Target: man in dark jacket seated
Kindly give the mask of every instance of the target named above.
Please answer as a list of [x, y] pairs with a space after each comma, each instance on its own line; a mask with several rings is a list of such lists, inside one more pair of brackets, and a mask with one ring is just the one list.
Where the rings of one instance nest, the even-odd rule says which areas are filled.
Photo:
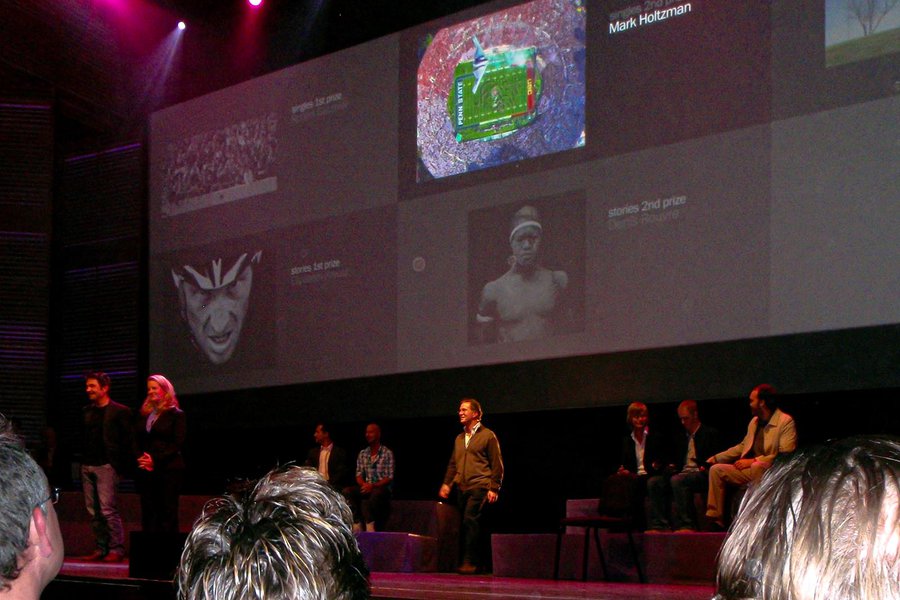
[[666, 473], [651, 477], [647, 484], [650, 503], [649, 532], [670, 530], [669, 509], [669, 500], [671, 495], [673, 524], [676, 532], [692, 532], [698, 530], [698, 518], [693, 499], [694, 493], [699, 492], [705, 498], [707, 494], [708, 480], [708, 466], [702, 458], [708, 456], [719, 446], [719, 435], [716, 429], [701, 424], [696, 400], [685, 400], [679, 404], [677, 411], [679, 419], [684, 429], [684, 435], [677, 436], [673, 445], [675, 451], [672, 462], [667, 466]]

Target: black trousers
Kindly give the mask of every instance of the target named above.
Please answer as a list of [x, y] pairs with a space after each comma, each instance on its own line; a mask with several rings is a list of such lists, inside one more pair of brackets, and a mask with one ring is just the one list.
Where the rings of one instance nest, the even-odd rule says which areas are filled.
[[490, 538], [486, 516], [488, 505], [487, 498], [488, 488], [478, 488], [463, 490], [457, 488], [457, 501], [459, 509], [462, 514], [462, 564], [471, 564], [488, 570], [491, 561], [490, 552]]
[[139, 490], [142, 515], [142, 529], [146, 532], [178, 532], [179, 497], [183, 479], [183, 470], [179, 469], [148, 472], [140, 471], [136, 482]]

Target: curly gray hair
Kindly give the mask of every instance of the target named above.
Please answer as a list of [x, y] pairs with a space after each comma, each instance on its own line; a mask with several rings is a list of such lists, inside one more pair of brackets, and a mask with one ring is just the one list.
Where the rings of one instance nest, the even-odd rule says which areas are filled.
[[226, 496], [209, 501], [188, 537], [182, 555], [178, 576], [178, 598], [186, 600], [261, 600], [271, 598], [295, 600], [360, 600], [369, 598], [368, 572], [351, 528], [351, 512], [342, 495], [328, 484], [314, 469], [292, 466], [273, 470], [263, 477], [245, 497]]
[[8, 589], [12, 581], [19, 576], [19, 558], [28, 545], [29, 530], [33, 511], [47, 498], [48, 488], [47, 480], [41, 469], [24, 448], [21, 438], [14, 433], [12, 425], [4, 416], [0, 414], [0, 591]]

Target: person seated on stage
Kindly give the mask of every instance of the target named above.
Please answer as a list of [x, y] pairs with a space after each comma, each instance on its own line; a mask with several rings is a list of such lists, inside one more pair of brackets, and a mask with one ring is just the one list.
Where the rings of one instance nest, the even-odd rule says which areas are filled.
[[707, 463], [711, 464], [706, 516], [713, 520], [715, 529], [724, 529], [724, 510], [726, 485], [741, 486], [760, 479], [778, 455], [795, 451], [797, 447], [797, 435], [793, 418], [778, 408], [778, 399], [775, 388], [767, 384], [761, 384], [750, 392], [750, 408], [753, 415], [744, 438], [740, 443], [707, 459]]
[[310, 450], [304, 463], [307, 466], [314, 468], [334, 487], [339, 490], [344, 490], [353, 480], [348, 464], [348, 457], [346, 451], [335, 444], [332, 438], [329, 425], [321, 421], [316, 424], [314, 432], [315, 447]]
[[365, 435], [368, 446], [359, 452], [356, 464], [356, 485], [346, 488], [344, 492], [353, 510], [354, 518], [354, 528], [361, 528], [356, 522], [361, 522], [367, 531], [376, 531], [376, 524], [382, 527], [389, 513], [394, 473], [394, 453], [381, 443], [381, 427], [375, 423], [371, 423], [366, 426]]
[[182, 600], [282, 599], [287, 600], [357, 600], [370, 598], [368, 571], [352, 531], [351, 511], [340, 492], [328, 484], [314, 469], [293, 466], [271, 470], [243, 497], [226, 496], [209, 501], [186, 540], [177, 576], [178, 598]]
[[627, 513], [642, 525], [644, 518], [644, 502], [648, 477], [658, 474], [664, 465], [661, 440], [657, 434], [651, 435], [648, 425], [649, 417], [647, 406], [640, 402], [633, 402], [628, 406], [626, 421], [631, 433], [623, 438], [621, 462], [616, 474], [612, 475], [604, 487], [608, 496], [611, 492], [615, 497], [601, 497], [600, 508], [602, 513]]
[[792, 456], [779, 458], [765, 476], [747, 492], [740, 511], [720, 552], [717, 570], [717, 600], [759, 599], [764, 600], [884, 600], [900, 598], [900, 439], [893, 437], [866, 437], [860, 436], [829, 442], [820, 446], [799, 450]]
[[708, 456], [719, 445], [719, 436], [717, 430], [701, 423], [696, 400], [685, 400], [678, 405], [677, 413], [685, 434], [676, 437], [674, 445], [675, 449], [674, 461], [667, 466], [665, 473], [651, 477], [648, 481], [647, 488], [650, 501], [650, 512], [648, 520], [648, 532], [670, 530], [669, 512], [670, 496], [675, 531], [685, 533], [699, 530], [698, 520], [693, 498], [695, 491], [707, 496], [708, 474], [708, 467], [701, 457]]
[[37, 600], [46, 586], [58, 573], [63, 563], [64, 553], [63, 542], [58, 519], [54, 506], [59, 497], [59, 488], [49, 489], [47, 477], [25, 449], [20, 438], [13, 433], [11, 425], [4, 416], [0, 415], [0, 598]]

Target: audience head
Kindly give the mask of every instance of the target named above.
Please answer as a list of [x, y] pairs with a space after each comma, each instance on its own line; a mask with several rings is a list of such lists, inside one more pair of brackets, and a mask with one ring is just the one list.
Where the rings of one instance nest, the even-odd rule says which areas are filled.
[[58, 519], [53, 505], [58, 496], [49, 489], [46, 477], [41, 469], [25, 449], [20, 438], [12, 432], [12, 427], [4, 417], [0, 414], [0, 597], [11, 590], [19, 597], [39, 597], [42, 590], [57, 574], [63, 562], [64, 550]]
[[179, 598], [183, 600], [352, 600], [369, 598], [368, 572], [351, 529], [352, 519], [351, 512], [342, 495], [334, 489], [313, 469], [293, 466], [274, 470], [267, 474], [242, 498], [228, 496], [209, 501], [188, 537], [182, 555], [177, 581]]
[[854, 437], [799, 451], [787, 459], [776, 463], [747, 495], [719, 555], [716, 600], [758, 599], [763, 600], [883, 600], [900, 598], [900, 439], [885, 437]]

